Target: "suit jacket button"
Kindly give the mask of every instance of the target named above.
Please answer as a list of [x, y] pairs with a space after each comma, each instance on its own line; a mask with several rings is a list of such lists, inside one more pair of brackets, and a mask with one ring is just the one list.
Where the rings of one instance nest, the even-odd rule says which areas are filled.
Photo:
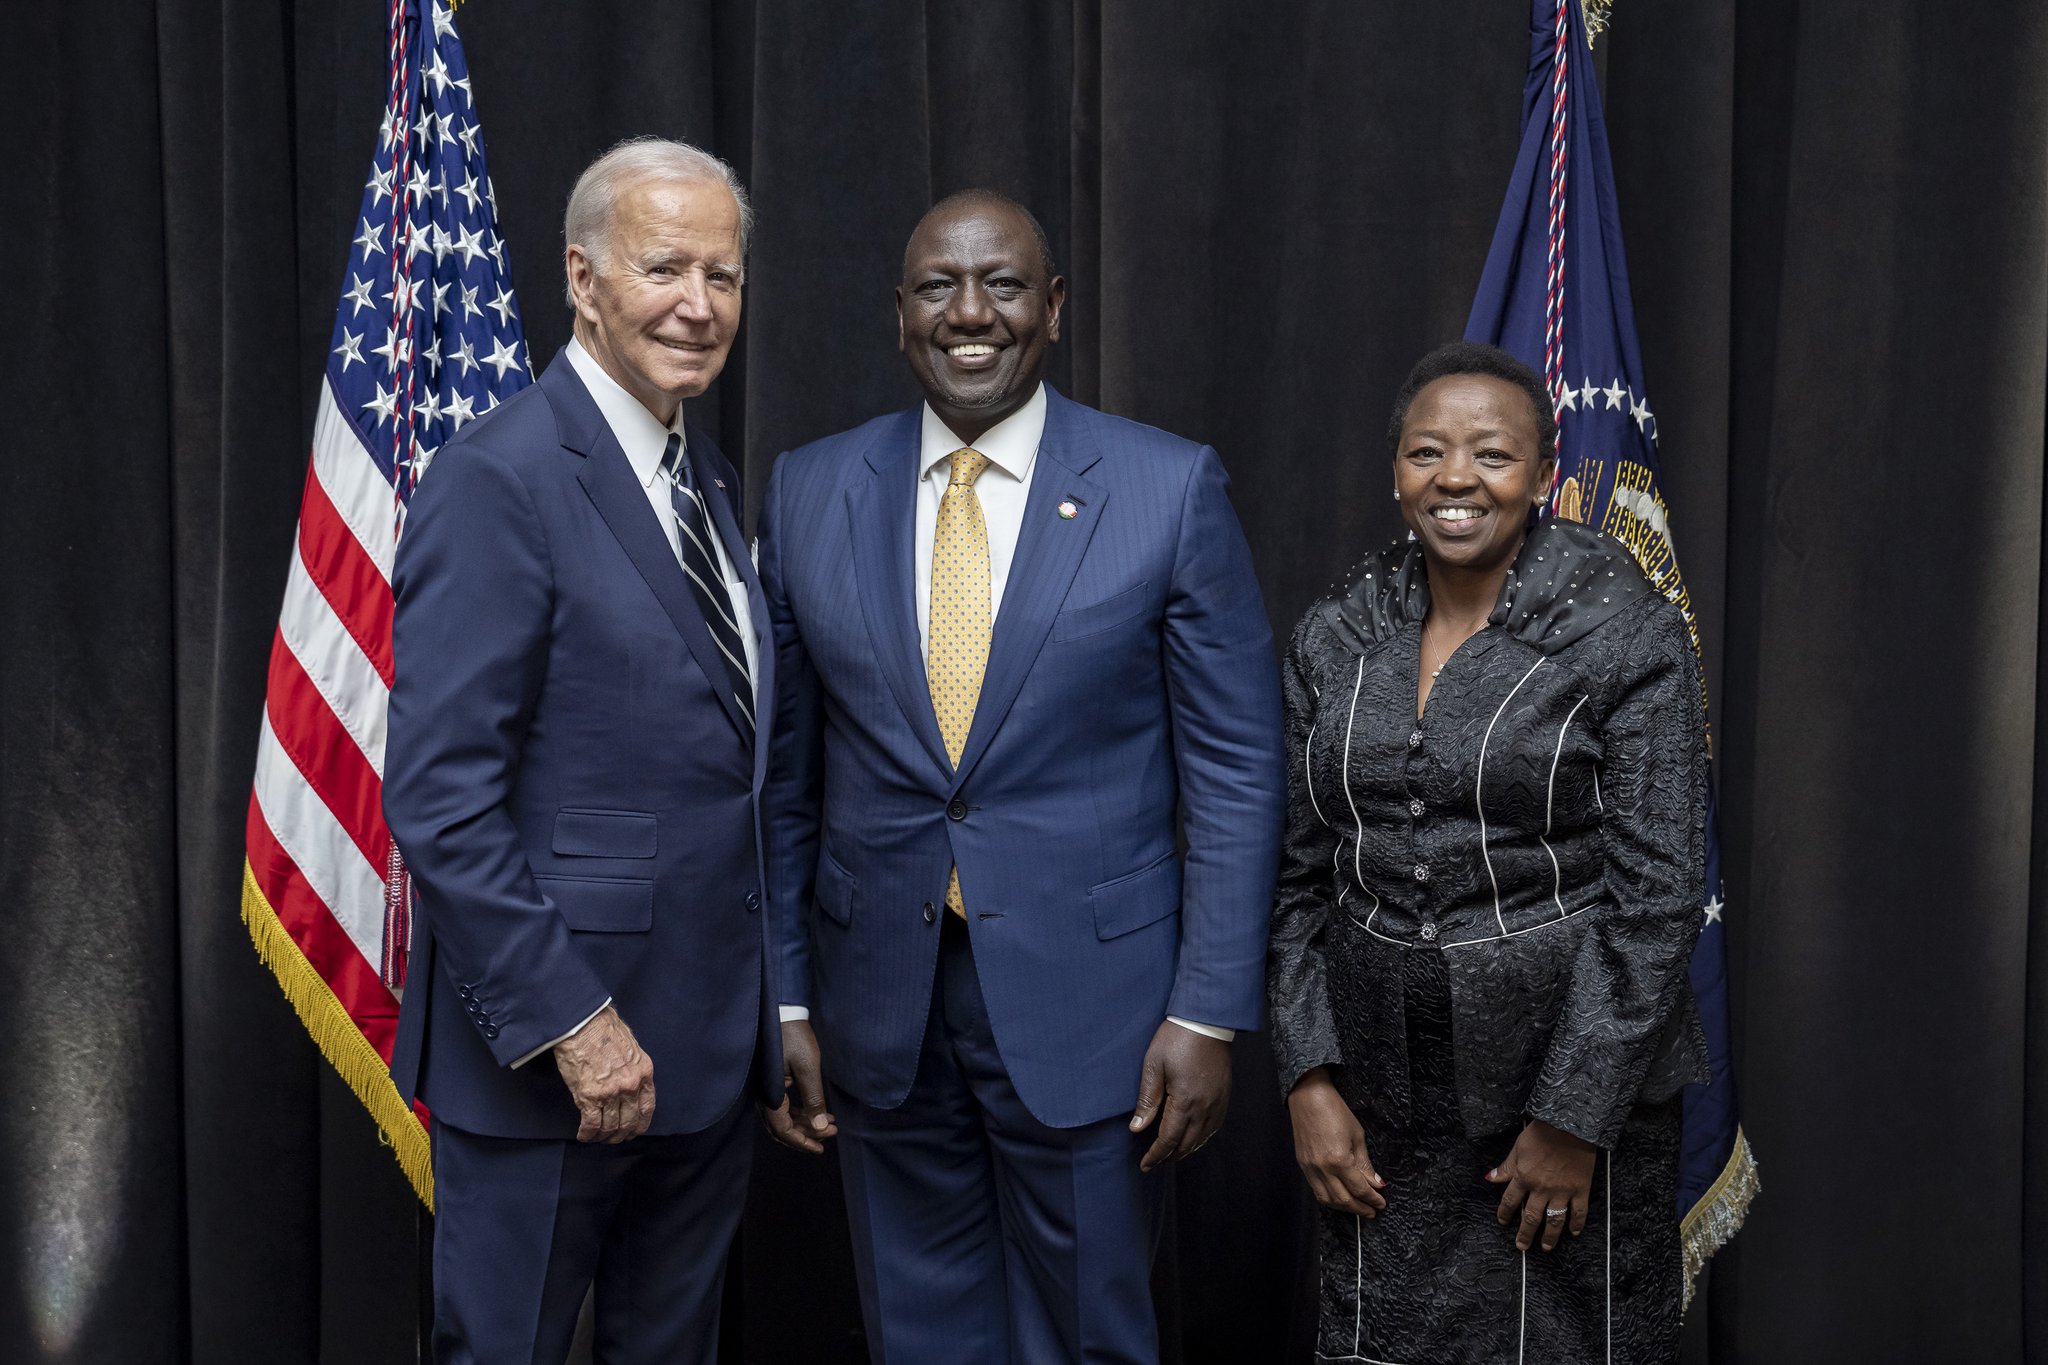
[[745, 898], [746, 909], [750, 912], [757, 912], [760, 906], [760, 898], [757, 892], [749, 892]]
[[499, 1035], [499, 1030], [497, 1026], [492, 1024], [485, 1024], [482, 1029], [483, 1035], [490, 1040], [495, 1040]]
[[458, 997], [464, 1001], [470, 1001], [473, 997], [473, 992], [469, 986], [465, 985], [459, 987], [458, 992]]
[[928, 924], [934, 923], [936, 919], [936, 911], [933, 903], [928, 901], [922, 905], [923, 920]]
[[968, 811], [965, 801], [956, 797], [947, 806], [946, 813], [953, 821], [960, 821], [965, 819]]

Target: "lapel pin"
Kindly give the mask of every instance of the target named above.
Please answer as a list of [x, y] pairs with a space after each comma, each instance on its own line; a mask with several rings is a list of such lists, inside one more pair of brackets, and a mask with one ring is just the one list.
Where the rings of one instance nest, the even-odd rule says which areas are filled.
[[1057, 512], [1060, 518], [1066, 520], [1072, 520], [1077, 516], [1078, 510], [1077, 504], [1070, 498], [1059, 503], [1057, 508]]
[[713, 482], [716, 488], [723, 492], [726, 488], [726, 486], [722, 479], [714, 477]]

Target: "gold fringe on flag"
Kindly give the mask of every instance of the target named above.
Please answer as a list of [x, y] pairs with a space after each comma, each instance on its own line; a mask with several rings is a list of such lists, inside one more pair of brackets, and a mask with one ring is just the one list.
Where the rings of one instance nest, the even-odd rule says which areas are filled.
[[1605, 31], [1608, 25], [1613, 0], [1581, 0], [1582, 15], [1590, 50], [1597, 36]]
[[1694, 1294], [1695, 1279], [1713, 1255], [1736, 1234], [1760, 1188], [1759, 1171], [1739, 1125], [1733, 1148], [1721, 1175], [1682, 1220], [1684, 1294], [1682, 1306], [1689, 1307]]
[[258, 955], [276, 976], [284, 993], [324, 1056], [370, 1112], [420, 1200], [431, 1213], [434, 1205], [430, 1147], [427, 1133], [390, 1078], [388, 1067], [279, 920], [245, 860], [241, 910]]

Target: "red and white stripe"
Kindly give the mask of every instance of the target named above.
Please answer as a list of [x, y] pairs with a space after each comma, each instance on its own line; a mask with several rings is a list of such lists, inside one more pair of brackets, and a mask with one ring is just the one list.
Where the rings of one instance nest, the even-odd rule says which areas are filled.
[[296, 544], [271, 654], [266, 703], [247, 832], [251, 872], [284, 926], [380, 1055], [389, 1059], [398, 1000], [387, 933], [388, 886], [397, 859], [381, 811], [381, 785], [391, 678], [392, 564], [396, 535], [392, 486], [337, 406], [331, 385], [323, 383]]
[[1555, 409], [1559, 407], [1562, 384], [1563, 316], [1563, 283], [1565, 271], [1565, 223], [1567, 203], [1568, 137], [1568, 6], [1574, 0], [1559, 0], [1556, 10], [1553, 67], [1553, 95], [1550, 119], [1551, 140], [1544, 353], [1545, 380]]

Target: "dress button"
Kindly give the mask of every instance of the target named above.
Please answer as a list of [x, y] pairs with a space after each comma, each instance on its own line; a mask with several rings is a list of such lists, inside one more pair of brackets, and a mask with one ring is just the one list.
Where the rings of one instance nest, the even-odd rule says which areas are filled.
[[1409, 804], [1409, 808], [1411, 816], [1419, 817], [1424, 814], [1425, 808], [1424, 802], [1418, 798], [1412, 798]]
[[1408, 744], [1411, 749], [1417, 749], [1421, 747], [1424, 737], [1423, 732], [1419, 729], [1413, 730], [1408, 738]]
[[1430, 873], [1428, 867], [1422, 864], [1417, 864], [1413, 870], [1414, 879], [1419, 883], [1426, 883], [1429, 879]]
[[746, 909], [750, 912], [758, 912], [760, 905], [760, 898], [757, 892], [749, 892], [745, 898]]
[[933, 903], [928, 901], [922, 905], [923, 920], [928, 924], [934, 923], [936, 919], [936, 911]]
[[1438, 927], [1432, 922], [1425, 922], [1420, 929], [1420, 935], [1424, 941], [1433, 942], [1438, 936]]
[[946, 813], [953, 821], [961, 821], [965, 819], [969, 809], [963, 799], [955, 798], [947, 806]]

